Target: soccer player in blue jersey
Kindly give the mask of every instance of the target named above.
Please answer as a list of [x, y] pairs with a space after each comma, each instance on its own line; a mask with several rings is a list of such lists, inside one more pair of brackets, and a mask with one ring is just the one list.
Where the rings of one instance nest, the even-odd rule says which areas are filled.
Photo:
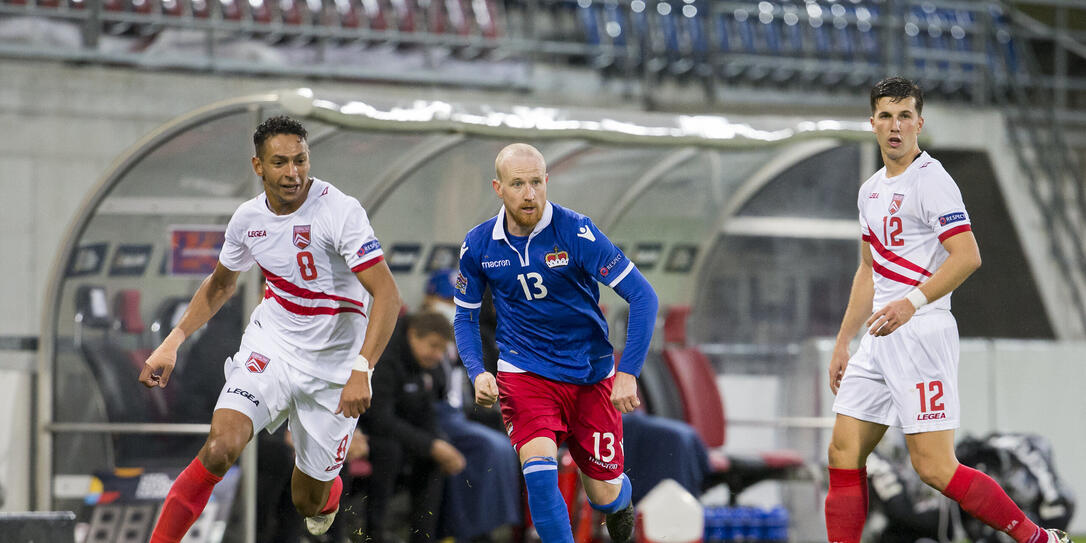
[[[470, 230], [462, 246], [455, 302], [458, 307], [454, 323], [457, 346], [475, 389], [475, 402], [489, 408], [500, 396], [503, 421], [522, 464], [531, 515], [543, 543], [573, 542], [567, 510], [557, 485], [557, 447], [565, 442], [578, 468], [592, 507], [606, 514], [606, 524], [613, 542], [625, 543], [631, 539], [634, 522], [631, 484], [623, 472], [622, 427], [621, 413], [629, 413], [639, 405], [635, 383], [649, 346], [658, 304], [655, 291], [630, 260], [584, 215], [546, 201], [547, 175], [544, 156], [531, 145], [516, 143], [503, 148], [495, 161], [496, 177], [491, 184], [504, 205], [498, 215]], [[626, 346], [617, 369], [605, 319], [598, 304], [598, 282], [611, 287], [630, 304]], [[496, 376], [484, 370], [478, 316], [485, 287], [490, 287], [498, 317], [496, 337], [500, 354]]]

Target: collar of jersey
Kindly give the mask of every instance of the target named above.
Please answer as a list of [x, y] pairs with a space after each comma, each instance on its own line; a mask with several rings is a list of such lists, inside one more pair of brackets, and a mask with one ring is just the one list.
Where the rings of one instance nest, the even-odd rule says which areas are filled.
[[922, 151], [917, 156], [903, 172], [897, 176], [891, 178], [886, 175], [886, 170], [885, 165], [882, 171], [883, 180], [886, 182], [892, 183], [909, 175], [916, 171], [920, 165], [927, 161], [932, 160], [926, 151]]
[[[504, 240], [508, 241], [504, 227], [505, 223], [505, 208], [504, 204], [497, 214], [495, 223], [492, 232], [492, 240]], [[539, 222], [538, 222], [529, 236], [529, 240], [534, 237], [551, 223], [553, 214], [553, 208], [551, 203], [547, 201], [545, 207], [544, 212]]]

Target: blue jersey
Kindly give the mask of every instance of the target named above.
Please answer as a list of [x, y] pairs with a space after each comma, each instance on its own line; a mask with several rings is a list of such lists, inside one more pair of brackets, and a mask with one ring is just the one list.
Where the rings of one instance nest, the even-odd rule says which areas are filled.
[[461, 249], [460, 274], [457, 278], [455, 304], [466, 309], [479, 309], [486, 286], [491, 288], [498, 319], [496, 338], [501, 361], [553, 380], [581, 384], [596, 383], [614, 370], [613, 349], [608, 340], [608, 328], [599, 305], [598, 281], [614, 288], [634, 269], [634, 265], [586, 216], [548, 202], [542, 217], [525, 243], [513, 243], [506, 231], [504, 206], [497, 216], [473, 228], [468, 234]]

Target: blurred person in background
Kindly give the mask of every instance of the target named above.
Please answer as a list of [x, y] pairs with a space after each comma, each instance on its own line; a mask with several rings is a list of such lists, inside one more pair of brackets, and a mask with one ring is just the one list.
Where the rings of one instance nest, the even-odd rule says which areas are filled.
[[366, 518], [366, 537], [376, 543], [395, 540], [391, 530], [389, 505], [400, 481], [404, 483], [410, 495], [409, 527], [411, 543], [435, 542], [446, 476], [464, 471], [465, 458], [439, 428], [435, 405], [445, 396], [445, 373], [440, 367], [453, 339], [453, 328], [444, 316], [435, 312], [418, 312], [401, 317], [380, 362], [381, 371], [375, 373], [373, 407], [360, 418], [360, 425], [369, 439], [369, 458], [374, 470], [367, 481]]
[[[449, 477], [446, 483], [441, 518], [440, 534], [453, 537], [460, 541], [478, 541], [488, 539], [493, 531], [503, 526], [518, 525], [522, 522], [520, 470], [514, 453], [504, 432], [468, 418], [468, 414], [491, 415], [500, 422], [500, 415], [493, 407], [485, 408], [476, 405], [469, 399], [465, 402], [465, 393], [471, 390], [465, 369], [461, 363], [455, 349], [451, 344], [450, 349], [440, 366], [446, 376], [447, 394], [435, 404], [439, 426], [455, 447], [463, 453], [466, 459], [466, 468], [462, 473]], [[456, 309], [454, 301], [456, 270], [443, 269], [433, 272], [427, 281], [422, 309], [435, 311], [449, 318], [450, 325]]]

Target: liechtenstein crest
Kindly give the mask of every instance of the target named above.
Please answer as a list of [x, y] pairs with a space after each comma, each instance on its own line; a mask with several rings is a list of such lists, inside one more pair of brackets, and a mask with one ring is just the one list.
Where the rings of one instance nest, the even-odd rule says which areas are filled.
[[548, 268], [554, 268], [568, 265], [569, 261], [569, 257], [567, 252], [563, 250], [559, 250], [556, 245], [553, 252], [545, 255], [545, 262]]
[[293, 244], [300, 249], [304, 249], [310, 245], [311, 239], [311, 225], [295, 225], [293, 229]]
[[894, 193], [893, 198], [888, 210], [890, 214], [895, 214], [900, 210], [904, 196], [904, 194], [898, 193]]

